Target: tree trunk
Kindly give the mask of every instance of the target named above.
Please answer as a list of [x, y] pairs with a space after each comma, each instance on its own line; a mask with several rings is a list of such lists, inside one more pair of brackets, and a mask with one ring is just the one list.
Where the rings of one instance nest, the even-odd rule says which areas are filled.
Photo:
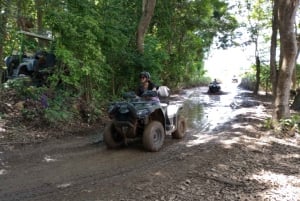
[[[7, 8], [6, 11], [6, 12], [0, 14], [0, 28], [1, 26], [0, 31], [0, 58], [3, 58], [3, 48], [6, 35], [6, 30], [7, 14]], [[6, 3], [1, 1], [1, 8], [6, 8]]]
[[295, 92], [295, 97], [291, 106], [291, 109], [295, 110], [300, 111], [300, 89], [297, 89]]
[[273, 4], [273, 8], [272, 27], [272, 34], [271, 39], [270, 58], [270, 69], [271, 77], [272, 91], [273, 97], [276, 97], [276, 92], [277, 80], [278, 76], [277, 74], [276, 55], [277, 42], [278, 24], [278, 0], [274, 0]]
[[299, 56], [300, 50], [300, 37], [297, 33], [296, 41], [297, 39], [297, 52], [295, 60], [295, 67], [293, 72], [292, 81], [292, 88], [295, 92], [297, 88], [297, 73], [296, 68], [297, 64], [297, 60]]
[[[4, 54], [3, 50], [4, 48], [4, 43], [6, 39], [6, 25], [8, 16], [9, 8], [8, 10], [10, 1], [8, 0], [4, 0], [6, 1], [1, 1], [1, 3], [0, 5], [4, 12], [2, 13], [0, 13], [0, 56], [1, 60], [0, 65], [2, 66], [5, 65], [1, 62], [3, 62]], [[3, 70], [4, 69], [0, 68], [0, 83], [2, 83], [2, 79], [5, 79], [1, 76], [3, 75]]]
[[144, 42], [145, 34], [148, 28], [151, 21], [152, 17], [154, 13], [154, 9], [156, 4], [156, 0], [143, 0], [142, 13], [142, 15], [138, 26], [137, 35], [137, 48], [139, 53], [143, 54], [144, 52]]
[[256, 63], [255, 61], [256, 65], [256, 80], [255, 84], [254, 93], [255, 94], [257, 95], [259, 90], [260, 80], [260, 70], [261, 72], [260, 64], [260, 60], [258, 50], [258, 31], [256, 37], [254, 37], [255, 39], [255, 55]]
[[257, 95], [259, 90], [260, 80], [261, 65], [260, 66], [260, 62], [261, 64], [260, 59], [258, 55], [256, 57], [256, 82], [255, 86], [254, 93], [255, 94]]
[[[45, 3], [41, 0], [35, 0], [35, 4], [37, 17], [37, 30], [38, 34], [44, 34], [42, 33], [43, 31], [43, 5]], [[40, 46], [43, 46], [45, 42], [46, 41], [44, 41], [39, 38], [38, 41]]]
[[297, 52], [297, 47], [296, 36], [294, 28], [295, 20], [296, 13], [299, 5], [299, 0], [279, 0], [278, 4], [279, 18], [279, 25], [280, 41], [282, 53], [282, 64], [279, 70], [278, 83], [276, 88], [276, 92], [275, 107], [273, 115], [273, 120], [276, 122], [281, 119], [290, 116], [289, 104], [289, 100], [291, 83], [292, 75], [295, 65], [295, 60]]

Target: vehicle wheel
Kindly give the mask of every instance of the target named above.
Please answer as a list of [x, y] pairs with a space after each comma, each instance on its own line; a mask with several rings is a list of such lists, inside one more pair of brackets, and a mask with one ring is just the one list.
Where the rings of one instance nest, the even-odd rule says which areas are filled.
[[159, 150], [162, 146], [164, 142], [165, 136], [165, 134], [163, 126], [160, 122], [156, 121], [153, 121], [147, 125], [143, 133], [143, 145], [146, 150], [154, 152]]
[[172, 137], [176, 139], [180, 139], [184, 137], [185, 136], [186, 128], [186, 121], [184, 117], [179, 115], [178, 114], [177, 121], [177, 129], [172, 133]]
[[122, 136], [118, 133], [114, 127], [113, 123], [111, 122], [108, 124], [107, 124], [104, 130], [103, 139], [108, 148], [115, 148], [120, 147], [123, 143], [124, 141]]
[[7, 71], [5, 70], [2, 71], [2, 73], [0, 69], [1, 75], [1, 83], [5, 83], [7, 80], [8, 74], [7, 76]]

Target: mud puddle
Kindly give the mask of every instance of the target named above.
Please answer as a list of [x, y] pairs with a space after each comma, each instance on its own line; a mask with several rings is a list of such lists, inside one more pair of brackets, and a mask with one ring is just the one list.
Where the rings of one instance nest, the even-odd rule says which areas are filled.
[[196, 130], [200, 132], [209, 134], [223, 127], [219, 126], [229, 122], [240, 114], [247, 112], [247, 108], [261, 105], [259, 103], [244, 95], [252, 92], [238, 88], [238, 83], [230, 83], [225, 86], [223, 85], [220, 93], [216, 94], [211, 94], [207, 93], [208, 87], [202, 87], [185, 90], [183, 96], [185, 100], [184, 103], [184, 109], [183, 113], [187, 120], [188, 128]]

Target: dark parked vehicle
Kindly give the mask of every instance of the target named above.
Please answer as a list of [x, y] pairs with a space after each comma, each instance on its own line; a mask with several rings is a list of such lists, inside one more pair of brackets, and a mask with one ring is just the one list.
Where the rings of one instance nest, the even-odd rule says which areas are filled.
[[104, 141], [108, 148], [116, 148], [127, 143], [129, 139], [140, 138], [142, 139], [143, 146], [146, 150], [154, 152], [155, 151], [159, 151], [163, 145], [165, 139], [165, 135], [170, 134], [176, 139], [180, 139], [185, 136], [186, 128], [186, 122], [184, 117], [179, 114], [183, 106], [182, 102], [172, 101], [166, 103], [162, 103], [151, 100], [151, 97], [157, 96], [157, 92], [153, 91], [146, 91], [141, 98], [136, 98], [134, 93], [127, 94], [125, 101], [116, 102], [111, 105], [109, 109], [109, 117], [111, 118], [111, 122], [107, 124], [104, 133]]
[[[7, 80], [21, 77], [26, 76], [32, 78], [33, 81], [39, 84], [43, 83], [47, 77], [51, 72], [53, 67], [54, 67], [56, 62], [56, 58], [54, 54], [44, 51], [38, 50], [35, 54], [31, 55], [27, 55], [26, 53], [18, 54], [13, 54], [5, 58], [5, 65], [6, 69], [3, 71], [2, 78], [2, 82], [6, 82]], [[41, 38], [45, 40], [50, 40], [52, 39], [28, 32], [19, 32], [31, 37]]]
[[4, 81], [22, 76], [29, 76], [38, 79], [42, 79], [48, 73], [47, 68], [52, 67], [54, 67], [56, 59], [54, 54], [46, 52], [47, 51], [38, 51], [34, 56], [18, 55], [12, 55], [5, 58], [6, 71], [4, 75]]

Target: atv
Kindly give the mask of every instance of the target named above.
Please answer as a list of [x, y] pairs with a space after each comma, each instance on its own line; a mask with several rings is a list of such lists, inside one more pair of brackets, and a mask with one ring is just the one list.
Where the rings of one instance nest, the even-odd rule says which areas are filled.
[[116, 148], [127, 144], [129, 140], [138, 138], [142, 139], [143, 147], [148, 151], [154, 152], [158, 151], [162, 148], [166, 134], [171, 134], [173, 138], [180, 139], [185, 136], [186, 128], [186, 119], [181, 115], [179, 113], [183, 106], [182, 102], [171, 101], [163, 103], [152, 98], [157, 96], [157, 91], [146, 91], [141, 98], [137, 97], [133, 92], [125, 94], [125, 101], [116, 102], [111, 104], [108, 112], [111, 122], [106, 125], [103, 136], [103, 139], [108, 148]]
[[21, 39], [21, 44], [18, 46], [19, 50], [15, 50], [11, 52], [11, 54], [6, 57], [4, 61], [5, 63], [5, 67], [1, 72], [0, 68], [1, 78], [1, 82], [3, 83], [9, 80], [12, 80], [18, 78], [22, 78], [26, 77], [31, 79], [37, 86], [43, 85], [47, 78], [52, 72], [56, 63], [56, 56], [51, 52], [43, 50], [39, 47], [37, 51], [31, 52], [32, 51], [27, 52], [25, 51], [24, 38], [44, 40], [44, 44], [53, 42], [53, 39], [46, 36], [24, 31], [19, 32]]
[[210, 83], [209, 86], [208, 93], [216, 93], [220, 92], [221, 88], [219, 84], [220, 83]]

